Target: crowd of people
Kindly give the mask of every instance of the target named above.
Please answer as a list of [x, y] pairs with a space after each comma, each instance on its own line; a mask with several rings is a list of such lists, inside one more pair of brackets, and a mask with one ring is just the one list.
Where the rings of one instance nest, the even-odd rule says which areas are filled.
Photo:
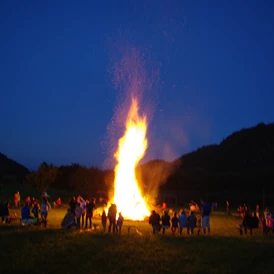
[[[93, 219], [94, 211], [96, 208], [96, 200], [94, 197], [85, 201], [80, 195], [76, 199], [73, 195], [69, 203], [69, 208], [66, 214], [61, 223], [61, 225], [65, 230], [72, 227], [76, 227], [78, 229], [83, 228], [87, 229], [91, 229], [93, 224]], [[115, 204], [111, 204], [107, 211], [104, 208], [101, 214], [101, 222], [104, 233], [107, 229], [107, 220], [109, 221], [108, 232], [121, 233], [122, 226], [124, 221], [124, 217], [120, 211], [117, 219], [117, 207]], [[94, 224], [95, 229], [98, 224]]]
[[[152, 228], [152, 234], [157, 234], [161, 231], [163, 236], [169, 228], [173, 235], [183, 235], [183, 230], [188, 235], [193, 235], [195, 230], [200, 235], [210, 235], [211, 230], [210, 223], [210, 216], [212, 211], [217, 208], [217, 203], [210, 203], [201, 199], [201, 211], [198, 204], [194, 201], [190, 201], [188, 210], [184, 209], [177, 211], [168, 210], [166, 203], [163, 203], [160, 210], [152, 210], [150, 215], [148, 221]], [[69, 208], [61, 222], [61, 227], [65, 229], [73, 227], [87, 229], [96, 228], [99, 224], [93, 224], [94, 211], [97, 207], [95, 198], [85, 199], [79, 195], [77, 197], [72, 196], [69, 202]], [[262, 228], [264, 234], [268, 234], [271, 230], [274, 234], [274, 214], [266, 207], [262, 215], [258, 204], [255, 210], [251, 212], [245, 203], [237, 209], [237, 213], [241, 216], [242, 222], [236, 226], [239, 230], [240, 235], [247, 234], [248, 230], [252, 236], [253, 229]], [[51, 205], [49, 202], [49, 195], [45, 192], [41, 195], [40, 202], [39, 199], [27, 197], [21, 210], [21, 216], [20, 220], [23, 226], [34, 225], [40, 225], [47, 228], [48, 218], [48, 214], [51, 209]], [[122, 212], [117, 213], [117, 206], [112, 203], [106, 210], [104, 207], [101, 213], [100, 211], [101, 225], [104, 232], [120, 233], [123, 225], [124, 219]], [[10, 201], [0, 205], [0, 217], [2, 217], [2, 223], [9, 223], [18, 218], [16, 214], [13, 216], [9, 215]], [[21, 198], [18, 190], [13, 197], [13, 208], [20, 208], [20, 204]], [[62, 202], [59, 196], [53, 203], [53, 207], [62, 207]], [[230, 206], [228, 201], [225, 202], [227, 216], [231, 215]]]
[[40, 224], [45, 227], [47, 226], [47, 215], [51, 208], [51, 206], [48, 200], [49, 197], [46, 192], [42, 194], [41, 199], [41, 203], [40, 205], [39, 200], [33, 197], [32, 200], [29, 195], [21, 208], [20, 199], [20, 193], [16, 192], [14, 195], [13, 206], [16, 209], [21, 209], [21, 214], [21, 218], [18, 217], [16, 213], [14, 215], [10, 215], [9, 209], [12, 207], [11, 203], [9, 201], [3, 204], [0, 204], [0, 215], [2, 218], [2, 223], [10, 223], [18, 219], [21, 220], [21, 224], [25, 226], [30, 224], [36, 225]]
[[[48, 213], [51, 209], [51, 206], [49, 202], [47, 197], [42, 197], [42, 200], [41, 205], [37, 202], [31, 205], [27, 203], [22, 207], [21, 212], [21, 219], [22, 225], [26, 226], [31, 224], [35, 225], [39, 225], [39, 224], [44, 227], [47, 227], [47, 221]], [[31, 213], [33, 213], [33, 216], [31, 216]], [[40, 219], [39, 217], [39, 213], [41, 217]]]
[[[79, 196], [76, 199], [73, 195], [69, 203], [69, 208], [60, 225], [65, 229], [72, 228], [70, 227], [75, 227], [78, 229], [83, 228], [87, 229], [91, 229], [93, 224], [93, 219], [94, 211], [96, 208], [96, 200], [93, 196], [91, 199], [86, 200]], [[124, 218], [120, 211], [117, 219], [117, 206], [112, 203], [108, 209], [107, 214], [104, 208], [101, 215], [101, 222], [104, 232], [106, 232], [107, 224], [107, 220], [109, 220], [108, 232], [116, 232], [121, 233], [121, 229], [123, 224]]]
[[178, 234], [182, 235], [185, 228], [187, 235], [193, 235], [196, 228], [198, 236], [202, 230], [203, 235], [210, 235], [210, 216], [212, 209], [212, 205], [202, 199], [201, 203], [202, 207], [201, 213], [198, 204], [192, 201], [189, 205], [189, 214], [187, 214], [185, 210], [181, 210], [179, 217], [176, 211], [173, 212], [173, 217], [171, 218], [167, 209], [164, 207], [164, 213], [162, 216], [154, 210], [152, 212], [149, 218], [149, 223], [152, 227], [152, 233], [156, 234], [162, 230], [162, 234], [164, 235], [167, 229], [171, 229], [172, 235]]
[[85, 200], [79, 195], [78, 197], [72, 196], [69, 203], [69, 209], [61, 223], [61, 226], [66, 229], [74, 226], [78, 228], [82, 227], [87, 229], [92, 227], [92, 223], [93, 213], [95, 209], [96, 205], [95, 206], [96, 199], [94, 198], [89, 199]]
[[268, 234], [269, 232], [273, 232], [274, 234], [274, 215], [267, 206], [264, 210], [262, 215], [260, 212], [260, 208], [259, 205], [256, 205], [255, 211], [252, 211], [250, 216], [250, 212], [249, 208], [245, 202], [244, 204], [240, 206], [237, 210], [237, 213], [241, 216], [242, 220], [242, 223], [238, 226], [241, 236], [244, 232], [246, 235], [248, 230], [252, 236], [252, 230], [261, 227], [264, 235]]

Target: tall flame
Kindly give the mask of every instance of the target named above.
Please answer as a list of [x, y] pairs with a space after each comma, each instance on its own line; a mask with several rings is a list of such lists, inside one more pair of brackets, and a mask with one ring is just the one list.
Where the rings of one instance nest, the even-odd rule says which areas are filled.
[[135, 168], [144, 155], [147, 148], [147, 141], [146, 137], [147, 125], [146, 117], [139, 117], [138, 112], [139, 108], [137, 99], [133, 98], [126, 122], [126, 130], [124, 136], [119, 140], [118, 149], [114, 156], [117, 160], [118, 163], [115, 168], [115, 177], [114, 202], [117, 206], [119, 212], [122, 212], [123, 217], [133, 220], [142, 220], [149, 215], [149, 210], [141, 194], [135, 174]]

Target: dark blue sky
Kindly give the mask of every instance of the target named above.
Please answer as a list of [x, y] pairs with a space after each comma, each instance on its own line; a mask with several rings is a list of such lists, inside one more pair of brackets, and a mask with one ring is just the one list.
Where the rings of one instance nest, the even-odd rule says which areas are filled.
[[23, 1], [1, 0], [0, 5], [0, 151], [31, 169], [36, 169], [43, 160], [57, 165], [75, 163], [101, 167], [110, 154], [106, 140], [109, 135], [107, 128], [114, 114], [117, 92], [111, 83], [109, 71], [114, 61], [120, 58], [119, 45], [137, 48], [148, 62], [159, 68], [159, 78], [151, 90], [154, 96], [148, 96], [153, 112], [148, 130], [149, 146], [145, 160], [156, 158], [172, 160], [203, 145], [217, 143], [234, 131], [255, 125], [260, 122], [273, 122], [274, 82], [274, 1], [182, 1]]

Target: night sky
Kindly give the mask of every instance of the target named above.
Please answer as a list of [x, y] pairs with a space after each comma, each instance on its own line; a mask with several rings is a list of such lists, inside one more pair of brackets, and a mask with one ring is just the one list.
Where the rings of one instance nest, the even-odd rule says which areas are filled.
[[122, 58], [124, 53], [136, 49], [144, 66], [139, 75], [146, 75], [146, 83], [153, 83], [148, 91], [144, 85], [146, 106], [150, 105], [148, 136], [149, 146], [144, 161], [159, 158], [170, 161], [201, 146], [220, 142], [234, 131], [253, 126], [261, 122], [269, 123], [274, 121], [274, 1], [182, 1], [41, 1], [23, 1], [1, 0], [0, 8], [0, 152], [34, 170], [44, 161], [58, 165], [77, 163], [104, 168], [111, 152], [108, 145], [116, 144], [117, 140], [109, 140], [113, 135], [109, 126], [117, 106], [117, 94], [127, 94], [129, 90], [118, 90], [113, 82], [113, 66]]

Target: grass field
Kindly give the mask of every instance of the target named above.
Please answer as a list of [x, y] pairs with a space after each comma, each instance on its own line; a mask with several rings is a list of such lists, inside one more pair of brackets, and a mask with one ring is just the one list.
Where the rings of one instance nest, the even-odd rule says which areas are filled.
[[[24, 227], [17, 225], [0, 224], [1, 252], [0, 273], [108, 273], [266, 273], [273, 273], [273, 264], [272, 266], [274, 235], [263, 236], [260, 229], [256, 230], [252, 236], [248, 235], [240, 236], [234, 225], [241, 222], [239, 217], [213, 213], [211, 220], [212, 232], [211, 237], [194, 235], [172, 236], [169, 230], [166, 235], [151, 235], [151, 229], [147, 222], [125, 222], [121, 235], [109, 233], [104, 234], [100, 228], [96, 230], [80, 230], [72, 229], [67, 231], [60, 229], [60, 223], [65, 213], [66, 209], [52, 209], [49, 214], [49, 221], [48, 228], [34, 227]], [[135, 225], [128, 234], [127, 225]], [[100, 220], [95, 218], [94, 223], [100, 224]], [[12, 215], [15, 210], [11, 210]]]

